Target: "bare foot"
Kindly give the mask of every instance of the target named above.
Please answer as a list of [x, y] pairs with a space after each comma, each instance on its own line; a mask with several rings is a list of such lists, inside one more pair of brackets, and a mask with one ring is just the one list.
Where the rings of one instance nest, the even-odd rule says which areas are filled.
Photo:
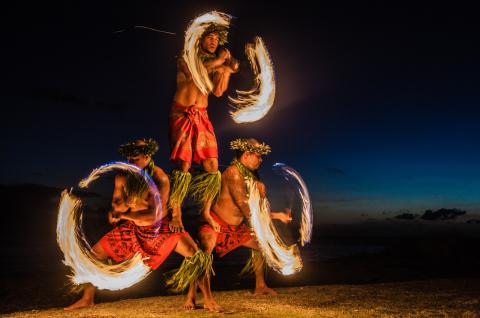
[[90, 307], [94, 305], [93, 299], [90, 300], [88, 299], [81, 298], [81, 299], [69, 306], [64, 308], [65, 311], [69, 311], [78, 309], [83, 308]]
[[204, 309], [206, 309], [212, 312], [222, 312], [224, 311], [222, 307], [215, 302], [214, 300], [208, 301], [205, 300], [204, 303]]
[[195, 310], [196, 308], [195, 300], [191, 299], [187, 299], [183, 305], [183, 308], [186, 310]]
[[178, 232], [184, 232], [184, 227], [181, 218], [177, 217], [172, 217], [172, 219], [169, 224], [169, 230], [175, 233]]
[[262, 287], [256, 287], [254, 293], [256, 295], [278, 295], [278, 293], [274, 290], [266, 286]]

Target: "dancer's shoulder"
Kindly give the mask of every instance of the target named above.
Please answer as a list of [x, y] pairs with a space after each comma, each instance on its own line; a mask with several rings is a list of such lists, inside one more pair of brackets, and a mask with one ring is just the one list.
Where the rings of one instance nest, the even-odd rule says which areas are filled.
[[239, 180], [243, 180], [243, 178], [240, 173], [238, 169], [235, 165], [231, 165], [223, 172], [222, 177], [223, 178], [233, 181]]
[[157, 166], [156, 165], [153, 172], [153, 176], [156, 181], [162, 184], [168, 183], [169, 182], [169, 178], [168, 174], [166, 174], [164, 170]]

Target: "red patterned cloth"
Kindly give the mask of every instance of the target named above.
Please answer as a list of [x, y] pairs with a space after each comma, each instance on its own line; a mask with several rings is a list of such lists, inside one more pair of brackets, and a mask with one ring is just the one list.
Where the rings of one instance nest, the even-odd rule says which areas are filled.
[[154, 270], [160, 266], [175, 248], [178, 242], [181, 237], [189, 237], [188, 232], [178, 233], [174, 233], [169, 230], [169, 220], [165, 218], [155, 224], [150, 226], [137, 226], [133, 221], [127, 221], [118, 225], [111, 231], [104, 236], [99, 242], [108, 255], [116, 262], [120, 262], [133, 257], [136, 252], [140, 252], [145, 257], [149, 258], [143, 261]]
[[228, 224], [221, 220], [214, 212], [210, 212], [212, 217], [220, 226], [220, 232], [215, 231], [210, 224], [205, 224], [200, 227], [199, 230], [200, 235], [203, 234], [209, 233], [217, 235], [216, 244], [216, 252], [221, 258], [229, 252], [241, 246], [254, 238], [253, 232], [244, 222], [237, 226]]
[[192, 162], [192, 154], [194, 162], [199, 163], [208, 158], [218, 158], [218, 150], [216, 138], [214, 132], [213, 127], [208, 117], [207, 108], [201, 108], [194, 106], [185, 106], [174, 102], [170, 114], [170, 129], [169, 133], [170, 137], [171, 149], [172, 149], [170, 158], [171, 160], [180, 159], [187, 162]]

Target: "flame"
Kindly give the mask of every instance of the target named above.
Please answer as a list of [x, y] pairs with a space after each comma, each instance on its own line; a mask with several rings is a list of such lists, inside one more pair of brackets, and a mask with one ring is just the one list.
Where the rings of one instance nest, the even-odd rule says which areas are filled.
[[245, 51], [253, 70], [255, 78], [254, 77], [255, 85], [251, 90], [247, 91], [235, 90], [238, 96], [235, 98], [229, 97], [230, 102], [234, 105], [236, 109], [230, 113], [234, 121], [238, 123], [254, 122], [264, 117], [273, 105], [275, 96], [275, 81], [272, 61], [263, 41], [260, 37], [255, 37], [255, 44], [250, 43], [246, 45]]
[[[82, 222], [81, 201], [72, 195], [71, 191], [65, 190], [62, 193], [59, 209], [57, 223], [57, 241], [64, 255], [64, 264], [68, 266], [72, 269], [72, 274], [69, 279], [75, 284], [90, 283], [101, 289], [118, 290], [129, 287], [140, 281], [148, 275], [152, 269], [144, 264], [141, 254], [137, 253], [134, 257], [121, 263], [113, 265], [107, 265], [96, 259], [82, 231]], [[119, 169], [139, 173], [144, 176], [149, 185], [149, 190], [153, 193], [157, 215], [161, 215], [161, 211], [160, 196], [155, 184], [150, 177], [135, 166], [120, 162], [114, 162], [100, 167], [93, 170], [91, 174], [80, 182], [80, 187], [87, 188], [90, 182], [94, 181], [103, 173], [110, 171], [114, 169]]]
[[312, 233], [313, 221], [313, 211], [308, 190], [304, 181], [298, 172], [294, 169], [282, 163], [275, 163], [273, 166], [274, 171], [282, 175], [287, 181], [293, 179], [295, 183], [295, 186], [298, 191], [300, 198], [302, 202], [302, 214], [300, 228], [300, 241], [302, 246], [310, 242]]
[[302, 260], [299, 254], [298, 248], [296, 244], [289, 246], [285, 245], [279, 235], [271, 221], [269, 201], [265, 198], [261, 199], [260, 194], [255, 181], [251, 180], [247, 180], [247, 186], [249, 190], [249, 198], [248, 202], [251, 213], [250, 221], [260, 247], [267, 263], [271, 268], [284, 275], [289, 275], [301, 270], [303, 266]]
[[193, 81], [202, 94], [206, 95], [213, 90], [213, 84], [208, 75], [208, 73], [202, 62], [198, 57], [199, 43], [201, 36], [210, 23], [214, 23], [221, 26], [229, 27], [231, 16], [227, 15], [227, 14], [215, 11], [210, 12], [199, 16], [192, 21], [185, 34], [183, 57], [192, 76]]

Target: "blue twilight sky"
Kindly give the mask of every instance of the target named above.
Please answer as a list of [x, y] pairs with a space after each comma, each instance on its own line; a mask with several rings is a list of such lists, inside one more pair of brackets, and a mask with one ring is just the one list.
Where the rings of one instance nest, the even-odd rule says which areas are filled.
[[[480, 216], [480, 129], [478, 124], [480, 117], [480, 47], [476, 30], [479, 23], [471, 8], [460, 5], [442, 7], [435, 3], [426, 3], [409, 6], [393, 6], [365, 3], [320, 4], [319, 9], [302, 2], [297, 7], [243, 2], [231, 5], [208, 2], [194, 5], [177, 1], [171, 4], [149, 2], [124, 5], [113, 3], [28, 7], [20, 6], [7, 8], [7, 27], [3, 28], [2, 126], [2, 161], [0, 184], [12, 184], [30, 182], [61, 187], [70, 187], [97, 165], [117, 159], [116, 146], [134, 138], [148, 136], [156, 138], [162, 146], [155, 159], [159, 165], [170, 171], [167, 129], [169, 107], [175, 88], [175, 58], [182, 46], [183, 33], [189, 21], [197, 15], [215, 9], [234, 15], [229, 48], [243, 63], [241, 72], [232, 78], [229, 93], [235, 88], [249, 88], [252, 77], [242, 47], [256, 35], [263, 37], [275, 64], [277, 91], [275, 105], [264, 119], [253, 124], [237, 125], [229, 118], [226, 97], [211, 99], [209, 113], [215, 128], [220, 148], [220, 164], [227, 165], [232, 157], [226, 145], [235, 137], [255, 137], [270, 144], [274, 151], [265, 161], [263, 169], [267, 173], [273, 162], [285, 162], [300, 172], [307, 183], [315, 206], [316, 220], [320, 222], [347, 222], [373, 218], [380, 219], [407, 211], [422, 213], [425, 209], [456, 208], [465, 209], [471, 218]], [[178, 33], [174, 36], [132, 29], [133, 25], [144, 25]]]

